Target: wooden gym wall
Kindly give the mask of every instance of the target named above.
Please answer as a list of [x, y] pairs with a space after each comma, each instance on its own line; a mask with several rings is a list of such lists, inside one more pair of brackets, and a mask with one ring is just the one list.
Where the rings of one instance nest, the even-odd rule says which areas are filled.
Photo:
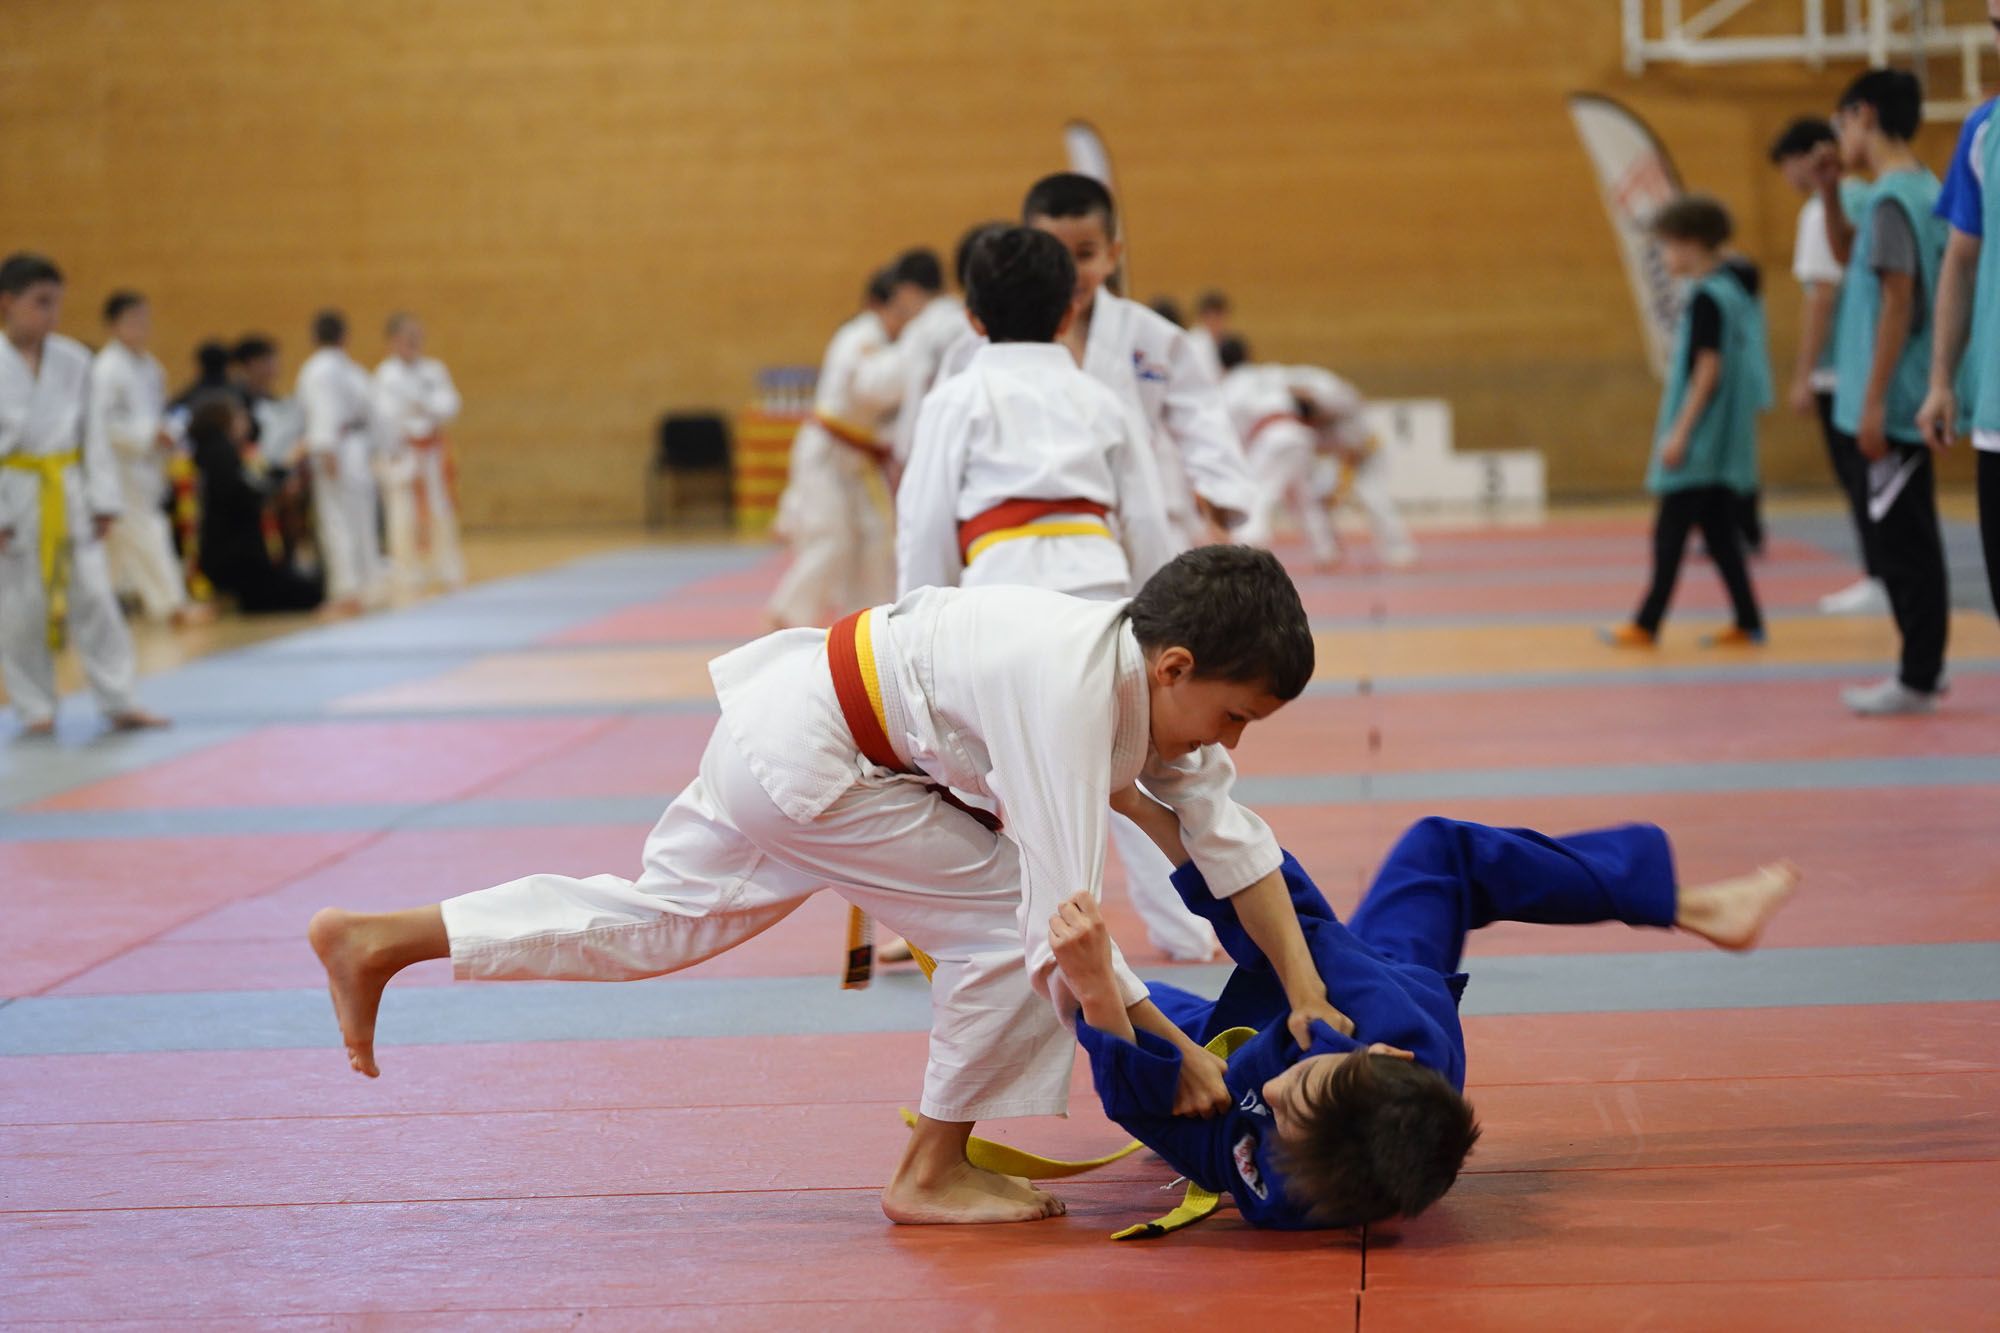
[[[741, 405], [758, 366], [815, 361], [870, 267], [913, 241], [948, 248], [966, 222], [1010, 213], [1033, 176], [1061, 166], [1060, 124], [1083, 115], [1106, 134], [1129, 211], [1136, 295], [1226, 286], [1260, 357], [1327, 363], [1378, 395], [1439, 395], [1456, 403], [1460, 446], [1544, 448], [1559, 495], [1633, 492], [1655, 406], [1628, 291], [1562, 96], [1579, 88], [1620, 96], [1653, 123], [1693, 186], [1720, 194], [1738, 213], [1743, 247], [1766, 265], [1780, 382], [1796, 324], [1796, 293], [1785, 274], [1796, 202], [1763, 161], [1765, 141], [1794, 112], [1826, 108], [1853, 68], [1622, 72], [1613, 0], [1326, 1], [964, 4], [930, 0], [10, 0], [0, 58], [0, 246], [46, 249], [72, 274], [65, 328], [95, 343], [102, 294], [131, 285], [154, 297], [161, 355], [178, 382], [201, 335], [275, 332], [295, 369], [313, 309], [331, 303], [348, 311], [362, 360], [380, 357], [380, 320], [396, 307], [419, 311], [464, 389], [464, 503], [476, 524], [633, 523], [653, 419], [665, 408]], [[1780, 412], [1767, 420], [1766, 473], [1775, 483], [1821, 483], [1826, 472], [1808, 428]], [[1956, 127], [1938, 127], [1918, 146], [1941, 169]]]

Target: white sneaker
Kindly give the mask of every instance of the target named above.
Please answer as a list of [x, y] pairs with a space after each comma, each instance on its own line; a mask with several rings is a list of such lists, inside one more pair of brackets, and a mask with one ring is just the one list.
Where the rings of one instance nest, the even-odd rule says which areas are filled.
[[1842, 700], [1856, 715], [1871, 716], [1921, 715], [1935, 712], [1936, 694], [1916, 691], [1905, 686], [1897, 679], [1889, 678], [1874, 685], [1849, 688], [1842, 692]]
[[1886, 612], [1890, 608], [1885, 587], [1879, 580], [1865, 578], [1818, 600], [1818, 609], [1823, 614], [1838, 615]]

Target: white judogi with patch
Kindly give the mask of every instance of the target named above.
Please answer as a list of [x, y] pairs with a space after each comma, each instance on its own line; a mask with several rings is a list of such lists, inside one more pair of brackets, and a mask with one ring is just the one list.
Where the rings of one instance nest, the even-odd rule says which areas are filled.
[[[648, 839], [640, 879], [535, 875], [442, 904], [457, 977], [625, 980], [674, 971], [720, 953], [776, 924], [820, 888], [831, 888], [937, 960], [923, 1113], [946, 1122], [1063, 1112], [1075, 1048], [1066, 1023], [1077, 1007], [1054, 962], [1045, 923], [1068, 894], [1101, 889], [1109, 793], [1137, 779], [1177, 811], [1191, 855], [1216, 893], [1229, 897], [1278, 867], [1282, 855], [1268, 826], [1230, 798], [1234, 767], [1220, 746], [1169, 762], [1149, 752], [1149, 699], [1141, 651], [1120, 607], [1027, 588], [923, 589], [868, 614], [891, 744], [922, 776], [901, 776], [868, 763], [847, 730], [830, 677], [825, 633], [801, 629], [768, 635], [709, 664], [722, 712], [695, 781], [670, 805]], [[998, 835], [925, 788], [934, 782], [994, 803], [1007, 827]], [[1115, 966], [1128, 1005], [1147, 993], [1120, 957]]]
[[57, 703], [54, 663], [48, 640], [48, 604], [42, 573], [40, 549], [43, 481], [33, 461], [78, 455], [57, 472], [68, 535], [67, 634], [79, 653], [89, 685], [103, 712], [114, 715], [134, 710], [135, 667], [130, 638], [116, 600], [104, 544], [92, 535], [92, 516], [120, 514], [123, 505], [116, 465], [103, 434], [85, 430], [92, 364], [91, 354], [81, 343], [53, 333], [44, 342], [38, 371], [32, 371], [12, 343], [0, 337], [0, 529], [10, 536], [0, 555], [0, 676], [23, 724], [37, 725], [54, 719]]
[[114, 338], [97, 354], [92, 365], [87, 429], [103, 436], [110, 455], [115, 459], [124, 511], [106, 539], [115, 585], [135, 592], [147, 617], [166, 621], [189, 603], [184, 574], [174, 546], [171, 524], [163, 508], [169, 485], [159, 440], [165, 416], [166, 394], [163, 367], [150, 353], [135, 351]]
[[[1067, 348], [1051, 343], [984, 344], [965, 369], [925, 398], [912, 453], [897, 496], [898, 592], [925, 586], [1027, 586], [1099, 600], [1126, 598], [1182, 548], [1181, 536], [1166, 518], [1145, 425], [1109, 388], [1079, 370]], [[1134, 823], [1115, 815], [1110, 829], [1134, 900], [1153, 943], [1175, 959], [1207, 960], [1217, 948], [1213, 929], [1186, 909], [1170, 881], [1173, 865]], [[1010, 500], [1088, 500], [1104, 506], [1114, 539], [1089, 535], [1054, 535], [998, 541], [962, 565], [959, 526]], [[1053, 514], [1025, 525], [1030, 530], [1068, 521]]]
[[[1246, 544], [1269, 545], [1278, 511], [1289, 502], [1317, 561], [1330, 564], [1341, 553], [1327, 507], [1337, 494], [1341, 465], [1352, 470], [1351, 495], [1368, 517], [1380, 558], [1397, 565], [1414, 559], [1415, 545], [1388, 492], [1384, 464], [1365, 419], [1365, 400], [1350, 383], [1322, 367], [1244, 364], [1227, 373], [1222, 390], [1235, 426], [1243, 433], [1259, 496], [1252, 516], [1236, 534]], [[1300, 412], [1303, 405], [1314, 410], [1318, 422], [1309, 425]]]
[[423, 580], [420, 526], [428, 526], [428, 576], [438, 587], [455, 588], [464, 582], [464, 570], [447, 471], [443, 430], [458, 417], [462, 401], [443, 362], [427, 357], [410, 362], [392, 354], [377, 367], [373, 381], [374, 410], [386, 444], [378, 471], [384, 501], [390, 570], [399, 587], [415, 590]]
[[[1188, 547], [1207, 538], [1194, 498], [1197, 494], [1220, 511], [1225, 527], [1241, 522], [1253, 505], [1256, 493], [1244, 461], [1242, 446], [1221, 399], [1219, 386], [1202, 365], [1185, 331], [1143, 305], [1100, 290], [1094, 300], [1082, 369], [1114, 391], [1147, 424], [1168, 516]], [[962, 339], [947, 350], [940, 374], [948, 376], [968, 365], [982, 338]]]
[[884, 353], [866, 358], [856, 373], [856, 391], [863, 399], [896, 408], [890, 441], [892, 458], [899, 466], [907, 462], [914, 440], [921, 403], [938, 380], [945, 354], [970, 329], [963, 300], [948, 294], [939, 294], [914, 316]]
[[[891, 596], [894, 559], [887, 492], [879, 462], [841, 440], [816, 418], [803, 422], [793, 442], [788, 482], [779, 504], [775, 531], [793, 545], [793, 559], [768, 605], [771, 615], [785, 625], [823, 624], [831, 607], [837, 615]], [[840, 327], [828, 345], [815, 391], [814, 418], [823, 417], [872, 438], [880, 430], [893, 404], [861, 394], [856, 377], [866, 359], [881, 355], [890, 344], [879, 316], [865, 310]]]
[[300, 368], [296, 394], [304, 419], [306, 449], [312, 464], [316, 529], [329, 600], [374, 599], [383, 592], [384, 565], [376, 518], [377, 489], [373, 469], [377, 445], [371, 381], [366, 371], [339, 346], [324, 346], [315, 351]]

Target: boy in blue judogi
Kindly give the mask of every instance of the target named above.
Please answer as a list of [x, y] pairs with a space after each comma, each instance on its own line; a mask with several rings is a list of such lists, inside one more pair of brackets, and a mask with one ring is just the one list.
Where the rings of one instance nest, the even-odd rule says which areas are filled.
[[1181, 850], [1174, 815], [1143, 796], [1124, 794], [1118, 804], [1180, 865], [1174, 880], [1188, 907], [1209, 919], [1238, 967], [1215, 1002], [1160, 983], [1150, 983], [1152, 1001], [1197, 1042], [1210, 1043], [1233, 1027], [1257, 1030], [1219, 1061], [1234, 1105], [1213, 1119], [1174, 1114], [1184, 1058], [1173, 1045], [1132, 1027], [1111, 979], [1109, 936], [1088, 894], [1067, 901], [1050, 925], [1055, 957], [1082, 1005], [1077, 1027], [1105, 1113], [1203, 1190], [1231, 1194], [1252, 1225], [1288, 1229], [1347, 1226], [1418, 1214], [1448, 1189], [1480, 1132], [1463, 1089], [1467, 1058], [1456, 1005], [1467, 978], [1458, 968], [1466, 933], [1500, 919], [1574, 925], [1614, 920], [1637, 926], [1685, 929], [1727, 949], [1748, 949], [1797, 882], [1788, 862], [1765, 867], [1747, 877], [1689, 890], [1677, 887], [1669, 841], [1656, 826], [1636, 824], [1559, 838], [1432, 817], [1418, 822], [1399, 839], [1349, 923], [1341, 923], [1305, 871], [1287, 854], [1282, 872], [1330, 1001], [1354, 1022], [1351, 1038], [1314, 1021], [1302, 1046], [1287, 1020], [1290, 1010], [1270, 963], [1248, 939], [1227, 899], [1216, 900]]

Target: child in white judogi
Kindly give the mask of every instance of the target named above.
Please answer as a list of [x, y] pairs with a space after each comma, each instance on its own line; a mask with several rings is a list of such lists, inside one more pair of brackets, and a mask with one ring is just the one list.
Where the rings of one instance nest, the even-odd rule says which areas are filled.
[[373, 389], [376, 417], [384, 436], [385, 451], [378, 470], [386, 514], [389, 562], [394, 580], [403, 591], [414, 591], [424, 579], [420, 565], [427, 554], [430, 578], [438, 588], [455, 589], [465, 582], [451, 487], [444, 430], [459, 414], [462, 401], [443, 362], [423, 356], [424, 330], [416, 317], [400, 312], [389, 319], [387, 333], [390, 353], [374, 372]]
[[171, 526], [162, 506], [169, 489], [165, 463], [178, 445], [166, 423], [166, 393], [163, 368], [147, 347], [151, 333], [150, 306], [140, 294], [123, 290], [110, 295], [102, 312], [110, 337], [93, 361], [87, 429], [102, 435], [116, 464], [123, 508], [106, 539], [116, 585], [131, 589], [149, 619], [181, 625], [213, 620], [213, 607], [191, 603], [181, 562], [175, 550]]
[[[459, 978], [633, 979], [679, 970], [747, 941], [829, 887], [910, 940], [933, 966], [930, 1055], [919, 1123], [882, 1200], [889, 1217], [904, 1222], [1020, 1221], [1059, 1214], [1060, 1203], [1024, 1182], [971, 1166], [964, 1147], [977, 1118], [1062, 1113], [1068, 1102], [1073, 1057], [1065, 1022], [1078, 1006], [1054, 963], [1045, 923], [1061, 900], [1100, 885], [1109, 798], [1137, 778], [1176, 813], [1192, 858], [1273, 960], [1302, 1039], [1315, 1018], [1352, 1031], [1326, 996], [1279, 873], [1281, 853], [1266, 824], [1231, 798], [1230, 748], [1246, 726], [1296, 696], [1311, 675], [1312, 638], [1295, 590], [1274, 557], [1242, 546], [1216, 546], [1181, 555], [1127, 604], [1092, 602], [1031, 588], [923, 589], [820, 630], [775, 632], [710, 664], [722, 715], [693, 782], [668, 808], [648, 840], [640, 879], [535, 875], [423, 908], [380, 915], [324, 910], [308, 929], [329, 981], [352, 1068], [372, 1077], [374, 1020], [387, 979], [416, 960], [449, 955]], [[1222, 1062], [1177, 1033], [1121, 959], [1113, 965], [1133, 1023], [1182, 1049], [1187, 1112], [1213, 1115], [1229, 1101]], [[951, 790], [994, 803], [1002, 831], [952, 800]]]
[[[920, 307], [884, 353], [868, 358], [857, 373], [857, 389], [865, 397], [897, 405], [890, 445], [890, 466], [899, 472], [910, 456], [921, 403], [942, 375], [946, 354], [970, 332], [964, 300], [945, 290], [941, 261], [931, 249], [919, 247], [900, 256], [893, 270], [897, 294]], [[962, 290], [966, 280], [965, 268], [973, 241], [995, 224], [972, 227], [960, 241], [955, 275]]]
[[42, 256], [19, 252], [0, 262], [0, 492], [0, 675], [26, 736], [52, 735], [58, 702], [53, 654], [73, 638], [91, 690], [112, 726], [120, 731], [164, 724], [164, 720], [141, 709], [134, 698], [136, 671], [131, 642], [113, 588], [104, 542], [124, 507], [116, 467], [104, 435], [85, 430], [92, 359], [85, 346], [54, 331], [60, 312], [62, 276], [54, 264]]
[[327, 310], [315, 317], [313, 331], [316, 349], [299, 370], [296, 395], [304, 416], [306, 449], [310, 459], [316, 529], [327, 590], [326, 614], [353, 615], [383, 595], [384, 565], [377, 523], [377, 487], [373, 471], [378, 439], [369, 374], [344, 350], [348, 327], [340, 312]]
[[[885, 270], [871, 277], [865, 297], [868, 307], [841, 326], [828, 345], [817, 382], [813, 410], [794, 438], [787, 485], [779, 503], [775, 532], [793, 545], [792, 561], [767, 605], [771, 624], [783, 628], [827, 623], [827, 617], [889, 596], [894, 577], [890, 501], [883, 471], [891, 448], [881, 434], [896, 402], [864, 394], [856, 379], [865, 361], [884, 354], [907, 320], [906, 307], [897, 304], [892, 273]], [[900, 378], [884, 377], [899, 393]]]
[[1219, 383], [1224, 371], [1219, 350], [1221, 340], [1229, 336], [1229, 325], [1232, 309], [1228, 296], [1218, 288], [1202, 292], [1196, 303], [1195, 321], [1188, 329], [1189, 338], [1200, 362]]
[[1235, 425], [1245, 439], [1250, 468], [1258, 487], [1255, 507], [1236, 537], [1252, 545], [1268, 545], [1279, 511], [1289, 502], [1319, 566], [1332, 567], [1341, 556], [1329, 511], [1343, 500], [1342, 483], [1367, 516], [1383, 564], [1403, 566], [1415, 561], [1415, 544], [1390, 495], [1377, 441], [1365, 420], [1366, 402], [1350, 383], [1322, 368], [1250, 363], [1246, 341], [1233, 335], [1224, 339], [1218, 350], [1226, 369], [1222, 392]]
[[1022, 223], [1054, 234], [1070, 251], [1078, 269], [1077, 317], [1064, 339], [1085, 371], [1116, 391], [1149, 426], [1168, 511], [1188, 543], [1227, 540], [1229, 531], [1247, 515], [1255, 493], [1244, 462], [1242, 446], [1224, 408], [1217, 382], [1184, 331], [1143, 305], [1103, 290], [1122, 257], [1112, 196], [1101, 183], [1076, 173], [1059, 173], [1035, 183], [1024, 200]]
[[[1114, 392], [1081, 371], [1068, 351], [1053, 340], [1070, 321], [1076, 268], [1061, 243], [1041, 231], [1013, 227], [989, 234], [971, 255], [967, 284], [976, 326], [987, 339], [964, 370], [924, 399], [911, 456], [897, 496], [898, 591], [927, 586], [1031, 586], [1093, 599], [1124, 599], [1179, 551], [1181, 539], [1166, 517], [1145, 426]], [[1116, 817], [1111, 830], [1138, 908], [1154, 945], [1177, 960], [1206, 961], [1217, 948], [1214, 930], [1187, 910], [1169, 882], [1173, 868], [1131, 821]]]

